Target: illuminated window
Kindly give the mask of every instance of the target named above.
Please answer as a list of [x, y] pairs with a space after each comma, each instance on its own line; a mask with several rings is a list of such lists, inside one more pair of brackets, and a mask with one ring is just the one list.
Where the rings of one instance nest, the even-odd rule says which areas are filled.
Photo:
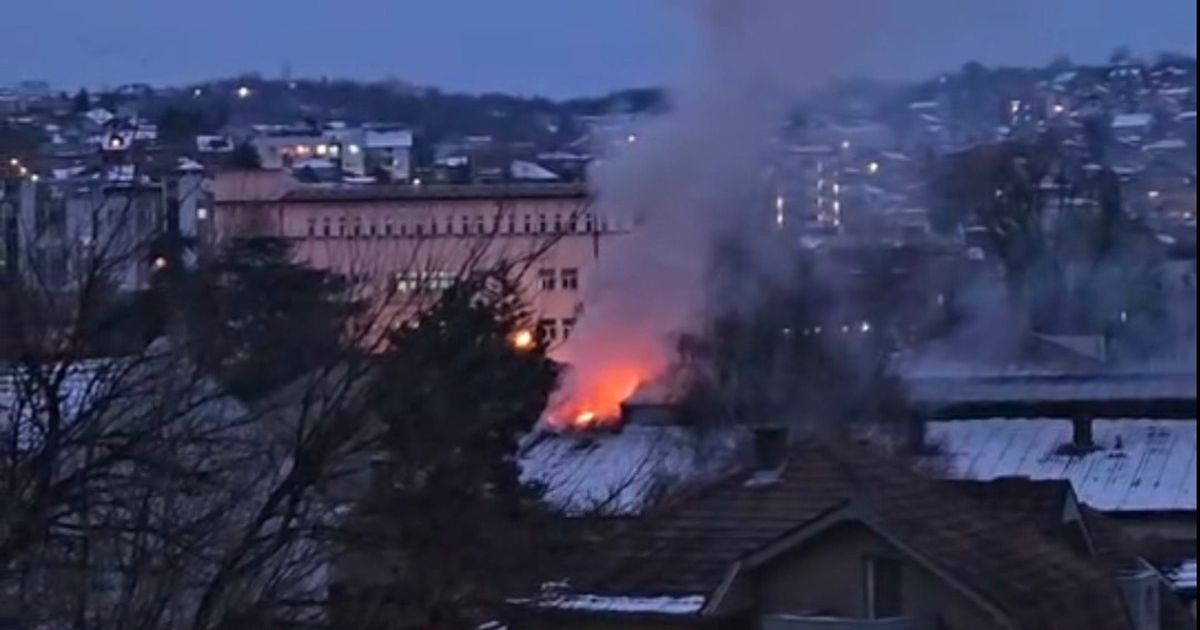
[[552, 291], [556, 289], [556, 274], [554, 269], [540, 269], [538, 273], [538, 285], [541, 291]]
[[578, 270], [574, 268], [564, 268], [561, 273], [561, 286], [563, 290], [574, 291], [578, 290], [579, 286]]

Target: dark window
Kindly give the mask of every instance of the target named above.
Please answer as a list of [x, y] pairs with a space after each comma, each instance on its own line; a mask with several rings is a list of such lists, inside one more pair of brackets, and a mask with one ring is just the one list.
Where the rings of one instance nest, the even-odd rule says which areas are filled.
[[544, 319], [539, 321], [538, 328], [542, 340], [547, 341], [555, 341], [557, 338], [557, 327], [555, 319]]
[[315, 237], [317, 232], [316, 223], [316, 219], [311, 217], [308, 221], [308, 235], [311, 237]]
[[546, 233], [548, 228], [547, 219], [546, 215], [539, 215], [537, 231], [540, 233]]
[[563, 290], [576, 291], [579, 287], [578, 270], [573, 268], [564, 268], [561, 273], [561, 286]]
[[393, 233], [393, 224], [392, 219], [389, 218], [385, 220], [383, 230], [384, 236], [390, 237]]
[[574, 319], [567, 318], [562, 320], [562, 337], [564, 341], [569, 339], [575, 323]]
[[532, 232], [532, 215], [525, 214], [523, 222], [523, 231], [528, 234]]
[[323, 221], [323, 236], [328, 237], [332, 237], [332, 228], [331, 219], [325, 218]]
[[538, 273], [538, 280], [539, 288], [544, 291], [552, 291], [556, 289], [556, 274], [554, 269], [541, 269]]
[[869, 618], [876, 619], [898, 617], [903, 614], [901, 588], [902, 566], [899, 561], [891, 558], [873, 556], [866, 559], [865, 564], [867, 611]]

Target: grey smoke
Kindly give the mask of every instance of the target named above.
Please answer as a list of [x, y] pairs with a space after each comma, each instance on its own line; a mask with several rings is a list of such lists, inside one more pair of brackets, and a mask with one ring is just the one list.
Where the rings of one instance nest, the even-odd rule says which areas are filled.
[[[632, 234], [614, 243], [603, 253], [584, 297], [588, 309], [559, 357], [573, 366], [554, 404], [564, 402], [607, 370], [633, 361], [653, 372], [666, 368], [672, 356], [672, 337], [696, 326], [706, 305], [707, 261], [716, 238], [737, 235], [769, 212], [761, 200], [765, 151], [788, 106], [809, 89], [833, 79], [866, 71], [883, 56], [903, 57], [915, 49], [923, 52], [971, 50], [970, 41], [986, 49], [990, 37], [1038, 37], [1036, 3], [1028, 0], [999, 3], [952, 0], [674, 0], [682, 16], [695, 21], [700, 52], [697, 65], [671, 91], [672, 113], [648, 122], [628, 150], [597, 167], [593, 175], [599, 215], [632, 219], [636, 227]], [[767, 246], [747, 241], [745, 251], [766, 257]], [[966, 60], [956, 56], [948, 65], [955, 67]]]

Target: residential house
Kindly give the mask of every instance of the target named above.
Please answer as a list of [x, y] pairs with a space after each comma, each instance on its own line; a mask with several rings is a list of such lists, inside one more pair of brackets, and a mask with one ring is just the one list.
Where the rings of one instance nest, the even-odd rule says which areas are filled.
[[1161, 575], [1122, 545], [1090, 526], [1096, 516], [1079, 507], [1067, 486], [1025, 483], [997, 488], [939, 482], [923, 477], [909, 467], [858, 444], [803, 440], [788, 448], [781, 430], [757, 432], [755, 465], [680, 496], [639, 517], [619, 522], [603, 541], [549, 571], [542, 590], [511, 599], [509, 628], [759, 628], [766, 629], [900, 628], [916, 630], [950, 628], [1152, 629], [1180, 619], [1178, 602], [1165, 594]]

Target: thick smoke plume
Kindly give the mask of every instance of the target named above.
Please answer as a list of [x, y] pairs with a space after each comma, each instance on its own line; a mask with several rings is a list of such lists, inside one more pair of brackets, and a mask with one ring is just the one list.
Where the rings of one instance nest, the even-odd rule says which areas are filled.
[[[756, 221], [769, 221], [769, 211], [761, 199], [765, 151], [787, 108], [807, 89], [830, 79], [870, 69], [881, 56], [903, 54], [903, 47], [919, 46], [927, 52], [955, 43], [942, 36], [948, 25], [980, 24], [980, 6], [959, 0], [907, 0], [903, 2], [864, 0], [690, 0], [679, 5], [698, 25], [700, 51], [696, 70], [671, 91], [672, 113], [649, 122], [626, 151], [599, 166], [593, 174], [599, 216], [633, 221], [634, 231], [605, 249], [585, 294], [586, 313], [558, 357], [572, 366], [549, 409], [552, 423], [568, 423], [585, 411], [611, 417], [638, 385], [666, 369], [673, 357], [672, 338], [698, 324], [706, 304], [709, 253], [715, 241], [741, 233]], [[1024, 20], [1023, 2], [1015, 2], [1005, 11], [982, 9], [990, 26]], [[747, 241], [742, 248], [756, 256], [765, 252], [765, 245]]]

